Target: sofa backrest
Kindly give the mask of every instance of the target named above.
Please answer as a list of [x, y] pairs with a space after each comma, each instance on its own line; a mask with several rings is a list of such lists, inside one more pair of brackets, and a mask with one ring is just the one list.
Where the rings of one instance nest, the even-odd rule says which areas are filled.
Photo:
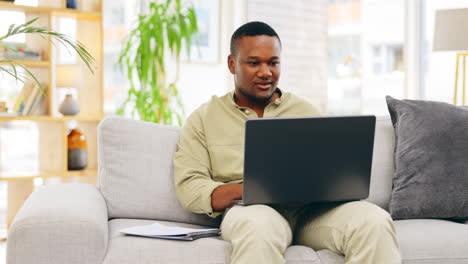
[[177, 200], [174, 188], [172, 159], [180, 133], [180, 128], [152, 123], [127, 119], [119, 117], [108, 117], [100, 123], [98, 130], [98, 153], [99, 175], [99, 187], [105, 199], [107, 205], [109, 218], [138, 218], [163, 220], [214, 226], [219, 226], [219, 219], [215, 220], [205, 215], [191, 213], [184, 210]]
[[376, 128], [374, 143], [373, 160], [372, 165], [371, 180], [370, 193], [367, 200], [382, 207], [383, 209], [388, 210], [388, 206], [392, 188], [392, 182], [394, 171], [394, 156], [395, 136], [394, 129], [392, 125], [390, 117], [377, 117]]
[[[101, 122], [98, 129], [98, 145], [99, 185], [107, 205], [109, 218], [133, 218], [154, 219], [214, 226], [219, 225], [219, 219], [214, 220], [204, 215], [189, 213], [182, 208], [176, 197], [174, 188], [172, 158], [175, 151], [180, 131], [178, 127], [162, 125], [116, 117], [108, 117]], [[394, 147], [394, 131], [389, 118], [384, 117], [377, 118], [371, 181], [370, 195], [367, 200], [387, 210], [391, 192], [394, 167], [393, 157]]]

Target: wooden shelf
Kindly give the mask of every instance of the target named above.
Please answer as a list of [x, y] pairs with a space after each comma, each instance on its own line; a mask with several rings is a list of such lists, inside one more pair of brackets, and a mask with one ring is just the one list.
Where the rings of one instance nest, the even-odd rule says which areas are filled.
[[100, 20], [101, 18], [101, 14], [97, 12], [87, 12], [79, 11], [71, 9], [57, 9], [53, 11], [50, 13], [54, 16], [70, 17], [83, 20]]
[[92, 12], [80, 11], [75, 9], [59, 8], [47, 7], [39, 6], [41, 7], [33, 6], [17, 5], [12, 3], [4, 2], [0, 2], [0, 8], [3, 10], [21, 11], [25, 12], [29, 12], [48, 13], [54, 16], [61, 16], [74, 17], [79, 19], [88, 20], [101, 20], [101, 12]]
[[[42, 61], [24, 60], [10, 60], [16, 64], [19, 64], [28, 67], [45, 68], [49, 67], [50, 63], [49, 61]], [[9, 65], [9, 63], [1, 62], [0, 61], [0, 65]], [[7, 59], [1, 59], [4, 60], [9, 60]]]
[[87, 169], [83, 170], [76, 170], [70, 171], [72, 170], [67, 171], [65, 176], [67, 177], [78, 176], [94, 176], [98, 175], [98, 170], [96, 169]]
[[99, 122], [103, 119], [99, 117], [62, 117], [40, 116], [0, 116], [0, 122], [15, 121], [52, 121], [61, 122], [74, 120], [84, 122]]
[[48, 178], [57, 177], [64, 178], [62, 177], [85, 176], [95, 176], [99, 173], [97, 169], [84, 169], [86, 170], [66, 171], [22, 171], [24, 172], [19, 171], [12, 173], [6, 173], [0, 172], [0, 181], [15, 181], [28, 180], [32, 180], [36, 178]]
[[[34, 190], [33, 179], [38, 178], [55, 178], [63, 183], [75, 182], [96, 184], [98, 172], [97, 148], [98, 126], [104, 115], [103, 106], [103, 55], [102, 0], [84, 0], [80, 1], [82, 9], [66, 9], [66, 0], [37, 0], [39, 6], [16, 5], [10, 2], [0, 1], [0, 10], [13, 11], [23, 13], [25, 22], [37, 17], [36, 26], [64, 33], [75, 31], [74, 39], [82, 43], [94, 58], [94, 75], [86, 70], [80, 71], [76, 85], [66, 86], [77, 89], [74, 97], [80, 106], [81, 112], [75, 116], [62, 116], [58, 110], [65, 91], [58, 87], [59, 77], [64, 80], [64, 75], [58, 75], [59, 64], [61, 57], [60, 49], [51, 41], [51, 37], [41, 38], [36, 35], [26, 34], [25, 43], [30, 50], [40, 50], [43, 55], [43, 61], [19, 60], [9, 60], [32, 70], [37, 79], [44, 84], [45, 92], [45, 100], [41, 99], [41, 103], [45, 103], [41, 109], [41, 113], [48, 113], [42, 116], [18, 116], [0, 115], [0, 126], [9, 125], [4, 122], [17, 121], [24, 121], [10, 124], [14, 130], [16, 125], [20, 127], [28, 121], [35, 123], [34, 127], [23, 126], [30, 131], [37, 131], [37, 140], [31, 141], [33, 149], [39, 149], [34, 158], [37, 163], [37, 170], [24, 169], [20, 160], [19, 165], [4, 166], [0, 162], [0, 181], [6, 181], [9, 191], [7, 210], [7, 227], [11, 224], [15, 215], [28, 195]], [[78, 128], [83, 132], [87, 141], [87, 147], [88, 169], [75, 171], [67, 170], [68, 164], [68, 142], [69, 126], [67, 122], [76, 119]], [[27, 100], [28, 104], [34, 102], [37, 97], [37, 90], [29, 86], [20, 92], [23, 102]], [[75, 20], [76, 24], [75, 29], [70, 31], [62, 18], [70, 18]], [[75, 62], [75, 66], [85, 69], [86, 65], [78, 58]], [[7, 152], [11, 149], [21, 151], [19, 144], [11, 146], [7, 144], [9, 149], [1, 150]], [[2, 237], [0, 225], [0, 241]], [[14, 140], [21, 141], [21, 137]]]
[[7, 232], [6, 228], [0, 228], [0, 242], [8, 241], [7, 240]]

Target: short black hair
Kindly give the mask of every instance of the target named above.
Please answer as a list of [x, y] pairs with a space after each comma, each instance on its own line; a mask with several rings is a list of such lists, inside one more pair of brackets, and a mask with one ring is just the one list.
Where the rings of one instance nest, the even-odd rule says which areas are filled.
[[231, 55], [237, 54], [238, 46], [237, 42], [243, 37], [246, 36], [254, 36], [265, 35], [275, 37], [279, 40], [281, 46], [281, 42], [280, 38], [274, 29], [266, 23], [258, 21], [252, 21], [254, 22], [249, 22], [243, 25], [236, 30], [233, 34], [231, 38], [230, 45], [230, 51]]

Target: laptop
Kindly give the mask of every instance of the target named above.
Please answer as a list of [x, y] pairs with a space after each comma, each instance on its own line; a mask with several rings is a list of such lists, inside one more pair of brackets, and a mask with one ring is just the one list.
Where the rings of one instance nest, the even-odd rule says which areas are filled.
[[369, 192], [376, 116], [346, 116], [344, 117], [271, 118], [250, 119], [246, 122], [245, 145], [243, 191], [243, 199], [235, 204], [249, 205], [254, 204], [287, 204], [360, 200], [368, 197]]

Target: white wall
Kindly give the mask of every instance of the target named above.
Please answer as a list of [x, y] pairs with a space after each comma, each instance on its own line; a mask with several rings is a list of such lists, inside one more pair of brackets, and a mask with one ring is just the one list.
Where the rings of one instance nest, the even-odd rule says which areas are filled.
[[181, 64], [180, 71], [180, 77], [178, 85], [182, 101], [184, 105], [187, 117], [192, 112], [199, 106], [207, 101], [214, 95], [222, 95], [234, 88], [232, 77], [227, 67], [227, 57], [229, 53], [230, 38], [233, 32], [240, 26], [246, 22], [246, 13], [245, 8], [247, 0], [220, 0], [219, 46], [220, 50], [218, 63], [207, 64], [197, 63], [189, 63], [185, 62]]

